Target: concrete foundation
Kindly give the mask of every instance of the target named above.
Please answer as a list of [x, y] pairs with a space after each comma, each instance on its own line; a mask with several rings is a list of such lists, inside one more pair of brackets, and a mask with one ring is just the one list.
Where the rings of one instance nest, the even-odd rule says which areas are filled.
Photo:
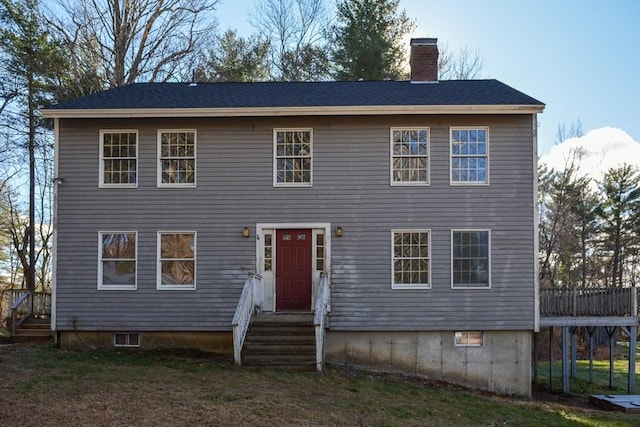
[[[165, 332], [149, 331], [140, 333], [140, 349], [176, 348], [195, 349], [233, 356], [233, 336], [231, 332]], [[114, 349], [114, 332], [96, 331], [58, 331], [59, 342], [63, 349]]]
[[325, 341], [325, 361], [331, 364], [419, 376], [503, 394], [531, 397], [532, 375], [532, 331], [485, 331], [482, 347], [459, 347], [454, 344], [454, 331], [382, 332], [340, 332], [328, 331]]

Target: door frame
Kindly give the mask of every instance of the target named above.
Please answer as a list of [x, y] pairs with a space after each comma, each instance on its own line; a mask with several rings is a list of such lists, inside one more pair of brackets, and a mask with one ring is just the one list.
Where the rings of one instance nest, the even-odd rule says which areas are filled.
[[310, 229], [312, 232], [312, 261], [312, 285], [311, 306], [312, 312], [315, 306], [315, 297], [320, 277], [320, 271], [316, 269], [317, 265], [317, 234], [324, 234], [324, 271], [330, 274], [331, 270], [331, 223], [258, 223], [256, 226], [256, 271], [261, 277], [260, 289], [254, 297], [262, 311], [271, 312], [275, 312], [276, 290], [275, 284], [276, 254], [276, 250], [274, 245], [272, 252], [272, 267], [271, 271], [264, 271], [264, 246], [265, 234], [272, 233], [272, 244], [276, 243], [276, 230], [281, 229]]

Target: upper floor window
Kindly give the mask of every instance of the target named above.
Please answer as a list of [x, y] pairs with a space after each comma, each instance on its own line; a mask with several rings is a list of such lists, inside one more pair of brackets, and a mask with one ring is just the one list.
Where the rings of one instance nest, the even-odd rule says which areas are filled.
[[196, 247], [196, 232], [158, 232], [158, 252], [157, 285], [157, 289], [195, 289]]
[[137, 185], [137, 166], [138, 130], [101, 130], [100, 135], [100, 176], [99, 187], [130, 187], [135, 188]]
[[490, 288], [490, 232], [487, 230], [452, 230], [452, 288]]
[[430, 230], [392, 230], [392, 289], [418, 289], [430, 288]]
[[274, 129], [274, 185], [279, 186], [311, 186], [312, 182], [312, 129]]
[[173, 186], [194, 187], [196, 183], [196, 130], [158, 130], [158, 186]]
[[137, 283], [136, 268], [137, 236], [137, 232], [100, 232], [99, 237], [98, 289], [116, 289], [135, 290]]
[[451, 128], [451, 184], [489, 184], [488, 165], [488, 128]]
[[391, 129], [391, 185], [422, 184], [429, 184], [429, 128], [399, 128], [397, 129]]

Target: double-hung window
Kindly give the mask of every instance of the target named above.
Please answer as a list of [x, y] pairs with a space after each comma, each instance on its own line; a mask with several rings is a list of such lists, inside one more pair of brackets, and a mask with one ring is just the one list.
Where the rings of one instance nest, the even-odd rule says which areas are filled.
[[170, 289], [174, 290], [191, 289], [195, 289], [196, 283], [196, 232], [158, 232], [158, 239], [157, 289]]
[[429, 128], [391, 128], [391, 185], [424, 185], [429, 184]]
[[451, 128], [450, 133], [451, 173], [451, 184], [458, 185], [485, 184], [489, 184], [489, 177], [488, 128]]
[[392, 289], [426, 289], [430, 288], [430, 230], [392, 230]]
[[137, 259], [137, 232], [99, 232], [99, 239], [98, 285], [98, 289], [125, 290], [135, 290], [137, 285], [136, 265]]
[[158, 187], [195, 187], [196, 183], [196, 130], [158, 130]]
[[312, 129], [274, 129], [274, 186], [312, 186]]
[[124, 187], [133, 188], [137, 187], [137, 168], [138, 146], [138, 130], [100, 130], [100, 144], [99, 187]]
[[452, 288], [490, 288], [490, 230], [452, 230]]

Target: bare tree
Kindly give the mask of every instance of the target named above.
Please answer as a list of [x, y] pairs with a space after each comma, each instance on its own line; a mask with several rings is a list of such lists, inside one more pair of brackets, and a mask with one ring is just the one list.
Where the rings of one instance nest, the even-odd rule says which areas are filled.
[[439, 52], [438, 71], [440, 80], [463, 80], [479, 78], [484, 68], [484, 60], [478, 50], [471, 50], [469, 47], [465, 46], [456, 51], [449, 49], [448, 44], [444, 43], [439, 46]]
[[259, 37], [270, 41], [270, 53], [272, 65], [272, 79], [289, 81], [312, 80], [322, 80], [328, 78], [328, 59], [326, 46], [327, 42], [324, 35], [329, 23], [329, 19], [324, 0], [258, 0], [254, 11], [250, 16], [251, 23], [258, 33]]
[[63, 36], [70, 49], [71, 62], [76, 82], [91, 89], [97, 87], [116, 87], [135, 82], [142, 78], [147, 81], [165, 81], [190, 74], [191, 61], [187, 59], [196, 53], [213, 33], [216, 23], [213, 13], [217, 0], [59, 0], [61, 13], [51, 22]]

